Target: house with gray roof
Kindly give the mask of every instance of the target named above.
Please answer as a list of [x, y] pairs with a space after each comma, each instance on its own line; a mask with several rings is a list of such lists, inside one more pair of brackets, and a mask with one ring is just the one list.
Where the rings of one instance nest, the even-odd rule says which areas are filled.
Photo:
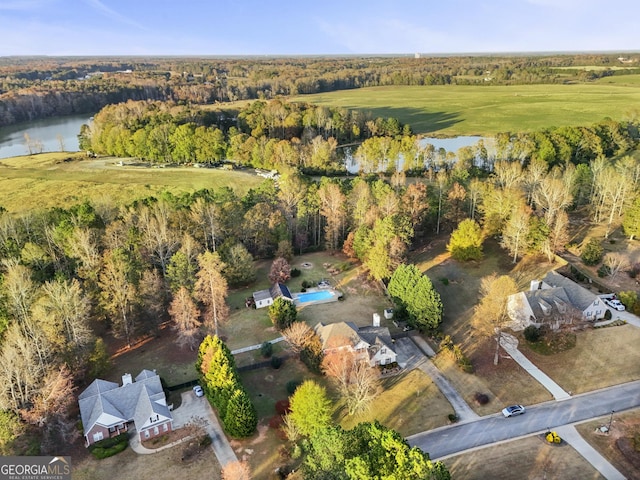
[[564, 324], [571, 324], [575, 321], [595, 321], [604, 317], [606, 310], [606, 306], [598, 296], [573, 281], [554, 271], [550, 271], [542, 280], [536, 280], [531, 282], [530, 290], [509, 296], [507, 303], [508, 314], [512, 321], [511, 328], [517, 331], [522, 330], [530, 325], [540, 326], [546, 325], [553, 329], [557, 329]]
[[157, 436], [172, 430], [173, 420], [161, 383], [160, 378], [154, 371], [144, 370], [133, 380], [131, 374], [122, 375], [123, 385], [99, 379], [94, 380], [79, 396], [79, 404], [85, 439], [86, 447], [105, 438], [109, 438], [128, 431], [132, 423], [141, 440]]
[[398, 360], [389, 331], [387, 327], [373, 326], [359, 327], [352, 322], [339, 322], [325, 325], [321, 322], [314, 327], [316, 332], [320, 338], [324, 354], [337, 350], [345, 349], [354, 353], [360, 359], [367, 361], [371, 366], [392, 364]]
[[272, 305], [275, 300], [280, 297], [293, 302], [293, 298], [287, 286], [281, 283], [276, 283], [271, 288], [254, 292], [253, 297], [256, 308], [263, 308]]

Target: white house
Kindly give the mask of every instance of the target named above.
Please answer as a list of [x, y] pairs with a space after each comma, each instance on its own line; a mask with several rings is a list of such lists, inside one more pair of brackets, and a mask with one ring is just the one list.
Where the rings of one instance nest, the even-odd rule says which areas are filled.
[[545, 324], [556, 330], [562, 324], [572, 323], [576, 320], [596, 321], [603, 318], [607, 309], [605, 304], [598, 296], [569, 279], [552, 270], [541, 280], [531, 282], [530, 290], [512, 295], [508, 298], [507, 311], [512, 321], [511, 328], [516, 331], [521, 330], [530, 325], [541, 326]]
[[276, 283], [271, 288], [254, 292], [253, 297], [256, 307], [257, 308], [263, 308], [272, 305], [275, 299], [281, 297], [292, 302], [293, 300], [292, 296], [287, 286], [280, 283]]
[[339, 322], [326, 325], [319, 323], [315, 326], [315, 330], [321, 340], [323, 351], [328, 352], [338, 349], [346, 349], [355, 353], [359, 358], [368, 362], [371, 366], [392, 364], [398, 360], [388, 328], [376, 326], [358, 327], [352, 322]]

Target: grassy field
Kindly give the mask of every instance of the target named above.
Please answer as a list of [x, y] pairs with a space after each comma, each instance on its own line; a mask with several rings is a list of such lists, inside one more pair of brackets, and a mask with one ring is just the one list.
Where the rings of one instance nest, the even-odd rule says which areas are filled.
[[563, 85], [473, 86], [398, 86], [365, 88], [293, 97], [294, 100], [323, 105], [370, 111], [374, 116], [395, 117], [412, 126], [415, 132], [447, 136], [468, 135], [490, 135], [506, 131], [529, 131], [553, 126], [572, 125], [589, 125], [608, 117], [620, 120], [630, 114], [636, 105], [640, 104], [640, 88], [626, 76], [607, 78], [616, 82]]
[[87, 159], [82, 153], [66, 153], [55, 152], [0, 160], [0, 193], [1, 205], [11, 212], [22, 212], [56, 206], [62, 207], [81, 202], [88, 199], [97, 202], [122, 203], [168, 191], [173, 193], [190, 192], [204, 188], [217, 189], [223, 186], [231, 186], [238, 195], [243, 195], [250, 188], [257, 186], [262, 179], [250, 173], [239, 171], [226, 171], [215, 169], [175, 168], [158, 169], [128, 166], [118, 167], [116, 158]]
[[558, 446], [549, 445], [539, 436], [507, 442], [445, 459], [444, 463], [448, 467], [452, 477], [458, 480], [482, 480], [486, 479], [517, 480], [525, 479], [532, 480], [555, 479], [564, 478], [568, 479], [599, 480], [604, 478], [575, 450], [570, 446], [565, 444]]

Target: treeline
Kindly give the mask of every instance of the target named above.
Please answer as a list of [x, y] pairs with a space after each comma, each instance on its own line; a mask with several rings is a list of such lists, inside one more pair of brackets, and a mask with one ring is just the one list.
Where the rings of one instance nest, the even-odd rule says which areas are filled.
[[[86, 103], [79, 102], [73, 113], [92, 113], [102, 106], [131, 99], [162, 99], [180, 103], [207, 104], [256, 99], [270, 99], [284, 95], [306, 94], [375, 86], [408, 85], [492, 85], [558, 83], [593, 80], [602, 76], [638, 73], [638, 69], [612, 70], [606, 69], [620, 64], [616, 54], [590, 54], [584, 55], [510, 56], [465, 56], [416, 58], [400, 57], [309, 57], [261, 59], [253, 58], [220, 59], [208, 58], [143, 58], [113, 59], [69, 58], [1, 59], [0, 64], [0, 126], [21, 121], [63, 114], [69, 110], [65, 99], [56, 97], [58, 93], [72, 92], [77, 96], [100, 97]], [[50, 94], [51, 109], [31, 108], [28, 99]], [[600, 70], [561, 69], [557, 67], [586, 66], [606, 67]], [[118, 96], [115, 100], [102, 92], [111, 91]]]
[[588, 163], [601, 156], [623, 155], [635, 148], [640, 137], [638, 124], [631, 122], [619, 122], [608, 119], [591, 126], [550, 128], [533, 132], [496, 134], [495, 147], [491, 153], [483, 141], [472, 147], [464, 147], [455, 152], [448, 152], [421, 141], [411, 133], [410, 127], [393, 118], [373, 118], [357, 111], [287, 102], [279, 98], [271, 101], [255, 101], [239, 111], [213, 111], [194, 106], [187, 107], [159, 102], [130, 102], [106, 107], [96, 115], [92, 124], [82, 128], [80, 147], [97, 153], [125, 157], [134, 157], [161, 163], [212, 163], [228, 160], [238, 165], [281, 170], [293, 167], [305, 172], [326, 174], [345, 171], [344, 158], [338, 149], [338, 145], [358, 143], [352, 155], [358, 161], [360, 170], [367, 173], [404, 171], [411, 175], [434, 174], [441, 169], [450, 170], [454, 168], [490, 172], [496, 160], [517, 161], [524, 165], [537, 158], [551, 167], [570, 163], [577, 164]]
[[[189, 107], [157, 102], [130, 102], [106, 107], [96, 115], [92, 123], [82, 128], [80, 138], [80, 148], [97, 153], [125, 157], [135, 157], [158, 163], [214, 163], [228, 158], [238, 165], [275, 169], [295, 167], [307, 172], [321, 172], [344, 171], [336, 151], [338, 144], [356, 142], [374, 135], [396, 137], [402, 134], [409, 136], [411, 129], [394, 118], [372, 118], [357, 111], [318, 106], [275, 99], [270, 101], [255, 101], [238, 112], [228, 111], [216, 112], [193, 106]], [[415, 143], [415, 137], [411, 137], [408, 143]]]

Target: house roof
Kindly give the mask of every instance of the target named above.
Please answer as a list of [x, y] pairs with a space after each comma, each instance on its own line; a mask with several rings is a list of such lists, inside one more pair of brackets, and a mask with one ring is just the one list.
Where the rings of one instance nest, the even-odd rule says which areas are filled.
[[288, 298], [290, 300], [292, 300], [292, 296], [287, 286], [281, 283], [275, 283], [270, 289], [271, 296], [275, 299], [281, 296]]
[[366, 326], [358, 329], [358, 333], [361, 338], [371, 345], [377, 344], [385, 346], [394, 351], [393, 342], [388, 327], [382, 327]]
[[544, 277], [543, 282], [553, 287], [563, 287], [566, 294], [571, 305], [578, 309], [582, 312], [588, 308], [593, 303], [597, 296], [573, 281], [554, 271], [551, 271]]
[[538, 322], [544, 322], [546, 318], [555, 317], [559, 314], [566, 314], [568, 310], [574, 308], [563, 287], [556, 287], [537, 290], [530, 290], [523, 293], [535, 317]]
[[256, 302], [269, 299], [270, 298], [275, 299], [282, 296], [292, 301], [293, 298], [287, 286], [281, 283], [277, 283], [268, 289], [257, 291], [253, 293], [253, 297]]
[[143, 370], [132, 383], [120, 386], [115, 383], [97, 379], [84, 391], [79, 396], [79, 406], [85, 435], [97, 424], [107, 427], [133, 420], [138, 430], [142, 429], [146, 421], [150, 417], [158, 414], [169, 419], [173, 418], [166, 405], [166, 399], [159, 376], [154, 372], [147, 370]]
[[359, 334], [359, 328], [352, 322], [341, 322], [325, 325], [321, 322], [316, 325], [315, 330], [321, 340], [323, 350], [329, 348], [336, 348], [341, 346], [345, 346], [345, 342], [349, 342], [351, 347], [357, 345], [360, 341], [364, 340]]

